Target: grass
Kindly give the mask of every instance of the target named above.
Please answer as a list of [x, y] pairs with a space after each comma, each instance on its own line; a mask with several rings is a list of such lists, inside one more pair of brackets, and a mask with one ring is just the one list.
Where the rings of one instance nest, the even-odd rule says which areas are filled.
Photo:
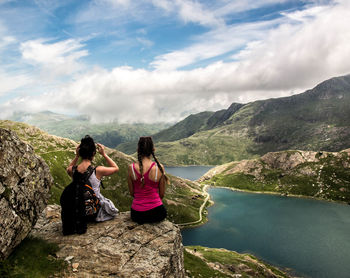
[[[288, 275], [277, 268], [274, 267], [261, 261], [255, 257], [249, 254], [240, 254], [236, 252], [223, 249], [210, 248], [199, 246], [186, 246], [185, 248], [184, 255], [185, 269], [189, 277], [232, 277], [233, 274], [239, 274], [243, 277], [271, 277], [271, 275], [267, 272], [270, 271], [274, 274], [280, 277], [289, 277]], [[213, 268], [213, 265], [220, 267], [221, 271]], [[190, 253], [187, 250], [194, 252], [195, 249], [195, 255]]]
[[208, 266], [205, 262], [198, 257], [184, 250], [184, 264], [186, 272], [189, 277], [201, 277], [205, 278], [220, 277], [226, 277], [228, 276], [222, 274], [221, 272], [214, 270]]
[[67, 264], [62, 260], [55, 258], [55, 254], [59, 249], [57, 245], [45, 241], [37, 238], [26, 238], [20, 243], [6, 260], [0, 262], [0, 277], [27, 278], [45, 278], [55, 274], [58, 275], [64, 271], [67, 267]]

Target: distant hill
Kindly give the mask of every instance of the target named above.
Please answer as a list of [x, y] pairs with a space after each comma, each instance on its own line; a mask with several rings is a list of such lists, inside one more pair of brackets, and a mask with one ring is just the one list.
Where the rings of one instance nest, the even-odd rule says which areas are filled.
[[[201, 131], [206, 130], [212, 129], [216, 127], [221, 125], [234, 114], [237, 110], [243, 106], [243, 104], [234, 103], [227, 109], [220, 110], [216, 112], [206, 111], [195, 114], [191, 114], [183, 120], [174, 125], [170, 127], [160, 131], [152, 136], [154, 142], [171, 142], [185, 138], [189, 137], [194, 134]], [[132, 154], [135, 152], [135, 148], [137, 141], [132, 142], [128, 142], [120, 144], [117, 149], [124, 152], [128, 154]]]
[[95, 124], [90, 122], [90, 119], [86, 116], [69, 116], [46, 111], [36, 113], [28, 113], [18, 112], [13, 115], [9, 120], [26, 123], [37, 127], [49, 133], [50, 134], [74, 140], [79, 140], [87, 134], [93, 137], [97, 141], [111, 148], [114, 148], [118, 145], [124, 142], [129, 142], [137, 140], [141, 136], [147, 136], [155, 133], [170, 126], [166, 123], [145, 124], [141, 123], [131, 124], [120, 124], [116, 122]]
[[270, 152], [258, 159], [237, 161], [218, 166], [208, 171], [200, 180], [210, 184], [214, 186], [227, 187], [243, 190], [263, 192], [274, 192], [286, 195], [298, 195], [315, 197], [327, 200], [342, 201], [350, 204], [350, 149], [339, 152], [286, 151], [274, 152]]
[[157, 153], [164, 162], [169, 165], [217, 165], [236, 160], [248, 159], [258, 157], [268, 152], [292, 149], [309, 150], [339, 151], [350, 147], [350, 75], [334, 78], [323, 82], [312, 89], [300, 94], [287, 97], [257, 101], [246, 104], [233, 104], [226, 110], [222, 110], [214, 113], [208, 112], [192, 115], [168, 129], [152, 135], [158, 143], [156, 145]]
[[[5, 120], [0, 120], [0, 128], [10, 129], [16, 132], [20, 139], [29, 144], [33, 147], [36, 154], [40, 156], [45, 160], [49, 167], [54, 180], [54, 185], [51, 189], [51, 196], [50, 203], [59, 203], [59, 199], [63, 189], [70, 183], [71, 179], [66, 172], [66, 168], [75, 155], [74, 153], [77, 145], [75, 141], [57, 136], [51, 135], [35, 127], [22, 123]], [[198, 214], [199, 208], [202, 204], [205, 197], [202, 192], [202, 188], [200, 184], [169, 175], [171, 183], [166, 189], [164, 203], [168, 211], [168, 219], [176, 223], [183, 223], [192, 222], [198, 220]], [[118, 151], [106, 148], [107, 153], [118, 165], [120, 169], [118, 173], [104, 178], [103, 182], [106, 188], [101, 190], [102, 194], [112, 200], [116, 205], [120, 211], [129, 211], [132, 200], [128, 193], [127, 176], [127, 167], [135, 159]], [[104, 160], [98, 153], [94, 160], [96, 165], [104, 164]]]

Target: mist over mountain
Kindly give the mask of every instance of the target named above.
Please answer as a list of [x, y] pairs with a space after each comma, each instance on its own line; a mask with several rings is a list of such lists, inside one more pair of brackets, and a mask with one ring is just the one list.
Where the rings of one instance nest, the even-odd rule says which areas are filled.
[[[93, 137], [96, 141], [101, 143], [108, 147], [113, 148], [124, 142], [136, 141], [140, 136], [146, 136], [157, 132], [169, 126], [170, 124], [165, 123], [143, 124], [145, 123], [125, 124], [121, 124], [117, 122], [101, 123], [92, 123], [87, 115], [72, 116], [64, 115], [48, 111], [43, 111], [38, 113], [32, 113], [16, 112], [9, 120], [26, 123], [37, 127], [51, 134], [58, 136], [75, 140], [79, 140], [87, 134]], [[137, 147], [133, 146], [134, 150]]]
[[[152, 135], [157, 143], [157, 153], [166, 164], [173, 165], [215, 165], [237, 160], [255, 158], [268, 152], [292, 149], [309, 150], [339, 151], [350, 147], [350, 75], [330, 79], [321, 83], [314, 88], [303, 93], [287, 97], [263, 100], [242, 104], [233, 103], [228, 109], [215, 112], [204, 112], [188, 116], [189, 117], [169, 128]], [[117, 148], [128, 153], [132, 153], [127, 142]]]

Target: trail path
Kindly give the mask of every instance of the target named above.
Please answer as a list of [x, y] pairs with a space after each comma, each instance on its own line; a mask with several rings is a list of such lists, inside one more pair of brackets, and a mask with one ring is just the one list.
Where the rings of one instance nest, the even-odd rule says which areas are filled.
[[191, 222], [183, 223], [176, 224], [179, 226], [184, 226], [196, 224], [201, 222], [203, 217], [202, 218], [202, 213], [203, 209], [208, 201], [210, 196], [208, 192], [206, 191], [208, 186], [210, 185], [207, 184], [203, 187], [202, 191], [206, 196], [205, 200], [204, 200], [202, 205], [201, 206], [199, 210], [199, 220]]

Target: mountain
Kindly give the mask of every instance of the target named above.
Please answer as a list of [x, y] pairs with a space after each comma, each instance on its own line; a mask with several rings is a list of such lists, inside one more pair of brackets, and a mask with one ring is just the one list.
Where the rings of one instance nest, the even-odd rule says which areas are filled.
[[[323, 82], [312, 89], [300, 94], [287, 97], [263, 100], [253, 102], [245, 104], [233, 104], [226, 110], [222, 110], [211, 114], [207, 112], [206, 117], [196, 114], [189, 117], [164, 131], [155, 134], [157, 153], [161, 160], [168, 165], [216, 165], [236, 160], [256, 158], [268, 152], [292, 149], [309, 150], [339, 151], [350, 147], [350, 75], [334, 78]], [[191, 119], [199, 119], [195, 125]], [[187, 136], [186, 129], [193, 135]], [[173, 137], [173, 132], [178, 135]]]
[[[48, 134], [36, 127], [21, 123], [5, 120], [0, 120], [0, 127], [15, 131], [21, 140], [31, 145], [34, 149], [35, 153], [43, 158], [49, 167], [55, 183], [51, 189], [51, 196], [49, 203], [59, 203], [59, 199], [64, 187], [70, 183], [71, 179], [66, 172], [66, 168], [74, 157], [77, 144], [75, 141], [68, 139]], [[168, 212], [168, 219], [176, 223], [186, 223], [198, 220], [198, 211], [206, 196], [202, 192], [202, 187], [200, 184], [169, 175], [171, 183], [167, 186], [164, 200], [164, 204], [167, 208]], [[105, 189], [101, 189], [102, 194], [113, 201], [120, 211], [129, 211], [132, 199], [129, 195], [127, 181], [127, 166], [135, 160], [130, 156], [124, 154], [116, 150], [106, 148], [106, 152], [118, 165], [120, 169], [118, 173], [108, 177], [105, 177], [103, 181]], [[98, 153], [94, 160], [96, 165], [104, 164], [104, 159]]]
[[118, 145], [124, 142], [136, 141], [140, 136], [146, 136], [157, 132], [169, 126], [170, 125], [165, 123], [145, 124], [140, 123], [132, 124], [120, 124], [116, 122], [94, 124], [90, 121], [89, 117], [83, 115], [77, 116], [69, 116], [46, 111], [37, 113], [30, 113], [16, 112], [9, 120], [26, 123], [37, 127], [51, 134], [66, 138], [69, 138], [73, 140], [79, 140], [87, 134], [93, 137], [97, 141], [111, 148], [114, 148]]
[[268, 153], [260, 158], [252, 160], [235, 161], [213, 168], [204, 175], [200, 180], [214, 186], [229, 187], [241, 190], [245, 190], [259, 192], [274, 192], [286, 195], [310, 196], [323, 199], [350, 203], [350, 149], [338, 152], [287, 151], [275, 152]]
[[[171, 142], [185, 138], [203, 130], [209, 130], [221, 125], [234, 114], [237, 110], [243, 106], [242, 104], [233, 103], [228, 109], [218, 110], [220, 111], [214, 112], [206, 111], [195, 114], [191, 114], [183, 120], [174, 125], [170, 127], [160, 131], [152, 136], [154, 142]], [[137, 141], [129, 142], [123, 143], [117, 146], [117, 149], [128, 154], [133, 154], [135, 151], [135, 146], [137, 145]]]

